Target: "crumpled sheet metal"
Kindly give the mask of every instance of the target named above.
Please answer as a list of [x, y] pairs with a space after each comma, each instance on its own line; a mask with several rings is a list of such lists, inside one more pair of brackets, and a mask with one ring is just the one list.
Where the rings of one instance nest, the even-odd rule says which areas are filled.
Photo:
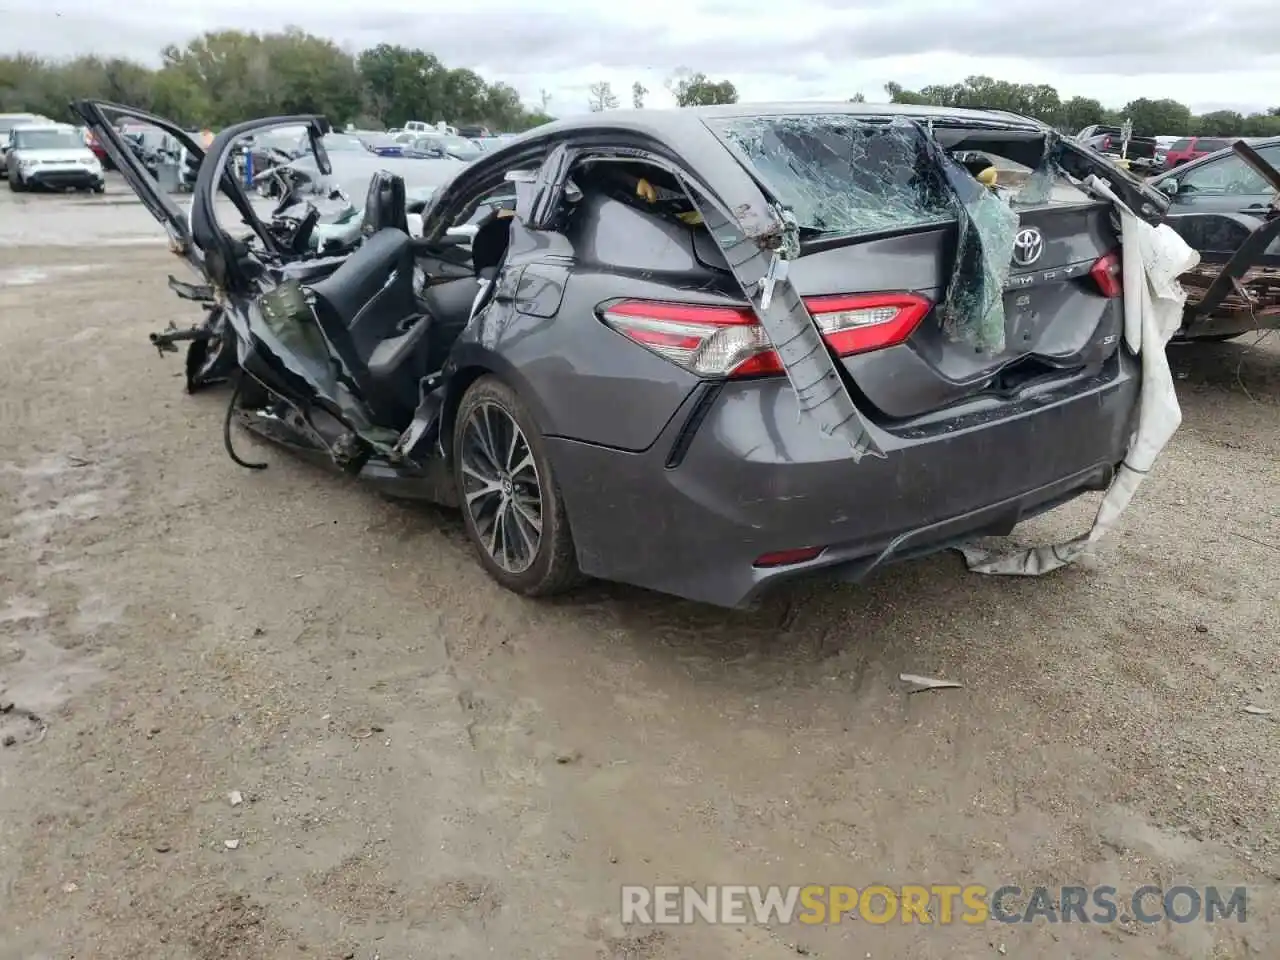
[[1085, 183], [1097, 195], [1112, 201], [1121, 217], [1125, 318], [1124, 343], [1139, 356], [1142, 376], [1137, 426], [1124, 461], [1103, 498], [1091, 529], [1084, 534], [1064, 543], [1019, 550], [1003, 554], [970, 546], [960, 548], [971, 571], [987, 574], [1037, 576], [1073, 563], [1114, 527], [1139, 486], [1182, 421], [1165, 345], [1180, 326], [1187, 294], [1177, 279], [1198, 264], [1200, 255], [1167, 225], [1152, 226], [1137, 216], [1096, 176]]
[[317, 395], [341, 411], [357, 434], [379, 453], [388, 454], [394, 447], [399, 434], [374, 425], [365, 415], [363, 405], [337, 376], [331, 352], [300, 286], [296, 281], [286, 281], [261, 298], [249, 312], [249, 329], [283, 365], [310, 385]]
[[[744, 234], [738, 223], [694, 184], [685, 183], [687, 194], [721, 249], [743, 291], [772, 342], [799, 401], [800, 416], [808, 418], [826, 435], [845, 440], [855, 464], [864, 456], [885, 457], [835, 369], [834, 363], [809, 312], [787, 277], [787, 263], [800, 253], [793, 214], [786, 209], [778, 210], [778, 221], [789, 226], [768, 247]], [[772, 272], [777, 280], [771, 286], [767, 280]]]
[[[901, 117], [886, 124], [853, 120], [846, 116], [746, 117], [723, 125], [724, 135], [744, 154], [802, 228], [852, 234], [958, 220], [959, 230], [956, 259], [939, 312], [944, 330], [954, 339], [989, 353], [999, 353], [1005, 346], [1004, 296], [1019, 219], [1008, 204], [974, 179], [965, 168], [949, 157], [923, 125]], [[739, 226], [748, 237], [753, 236], [741, 222]]]

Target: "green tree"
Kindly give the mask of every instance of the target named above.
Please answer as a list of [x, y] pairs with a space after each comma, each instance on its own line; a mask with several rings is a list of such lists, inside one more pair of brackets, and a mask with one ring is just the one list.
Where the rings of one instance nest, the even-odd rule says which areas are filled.
[[854, 96], [849, 98], [849, 102], [854, 103], [866, 103], [866, 98], [864, 94], [860, 92], [858, 92], [854, 94]]
[[362, 52], [357, 59], [357, 67], [365, 85], [366, 109], [389, 127], [399, 127], [411, 120], [434, 120], [446, 104], [445, 68], [434, 55], [421, 50], [386, 44], [380, 44]]
[[1107, 118], [1107, 111], [1098, 100], [1077, 96], [1069, 99], [1062, 104], [1059, 114], [1059, 125], [1065, 133], [1074, 134], [1089, 126], [1105, 122]]
[[207, 33], [189, 42], [185, 47], [169, 46], [162, 53], [166, 68], [178, 72], [189, 82], [211, 93], [209, 124], [221, 127], [252, 117], [276, 112], [277, 103], [271, 72], [271, 59], [261, 36], [231, 30]]
[[334, 125], [344, 124], [358, 115], [363, 107], [363, 82], [354, 60], [331, 41], [311, 35], [292, 27], [281, 33], [262, 37], [274, 107], [281, 114], [323, 113]]
[[618, 98], [612, 91], [611, 83], [607, 81], [599, 81], [590, 85], [588, 105], [591, 112], [600, 112], [617, 108], [619, 104]]
[[679, 78], [675, 86], [674, 93], [678, 106], [682, 107], [737, 103], [739, 94], [732, 82], [727, 80], [716, 82], [710, 81], [704, 73], [697, 72]]
[[1242, 135], [1252, 137], [1263, 137], [1280, 136], [1280, 113], [1270, 112], [1252, 114], [1244, 118], [1242, 128]]
[[914, 105], [924, 105], [931, 102], [921, 94], [914, 91], [907, 90], [900, 84], [890, 81], [883, 86], [890, 103]]
[[1119, 112], [1119, 119], [1132, 121], [1135, 135], [1150, 137], [1166, 135], [1171, 136], [1180, 136], [1189, 133], [1192, 117], [1189, 108], [1175, 100], [1164, 98], [1155, 100], [1140, 98], [1125, 105]]
[[632, 94], [632, 105], [634, 109], [642, 109], [644, 106], [644, 97], [648, 94], [649, 90], [639, 81], [633, 82], [631, 90]]
[[1215, 136], [1241, 136], [1245, 135], [1246, 118], [1236, 111], [1222, 110], [1203, 114], [1193, 119], [1191, 126], [1198, 135]]

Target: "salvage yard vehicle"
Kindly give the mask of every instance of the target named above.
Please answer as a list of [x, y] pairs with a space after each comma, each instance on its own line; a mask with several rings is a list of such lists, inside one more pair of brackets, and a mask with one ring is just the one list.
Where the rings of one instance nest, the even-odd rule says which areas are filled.
[[10, 191], [19, 192], [35, 187], [60, 190], [74, 189], [101, 193], [105, 191], [105, 176], [103, 166], [88, 146], [83, 133], [71, 125], [46, 123], [17, 125], [9, 131], [5, 156], [6, 170]]
[[1165, 169], [1174, 169], [1183, 165], [1230, 147], [1236, 138], [1226, 137], [1192, 137], [1179, 139], [1172, 143], [1165, 152]]
[[8, 168], [5, 159], [9, 144], [9, 136], [12, 129], [17, 126], [24, 125], [41, 125], [54, 124], [53, 120], [37, 114], [25, 113], [5, 113], [0, 115], [0, 177], [8, 177]]
[[[1237, 140], [1232, 146], [1187, 162], [1152, 180], [1150, 185], [1170, 197], [1166, 220], [1201, 256], [1201, 263], [1182, 279], [1190, 294], [1183, 327], [1175, 337], [1181, 341], [1222, 341], [1255, 331], [1280, 328], [1280, 175], [1280, 136], [1251, 141]], [[1240, 270], [1224, 269], [1227, 262], [1239, 255]]]
[[[169, 233], [172, 249], [197, 271], [226, 319], [217, 340], [200, 345], [204, 364], [215, 351], [234, 382], [223, 432], [229, 455], [252, 468], [232, 447], [232, 420], [260, 437], [395, 495], [458, 505], [481, 565], [502, 586], [525, 595], [552, 595], [591, 575], [717, 604], [742, 606], [772, 583], [819, 573], [856, 581], [884, 564], [1012, 529], [1020, 521], [1108, 483], [1127, 452], [1139, 389], [1138, 363], [1123, 341], [1122, 271], [1113, 207], [1084, 190], [1085, 178], [1101, 176], [1133, 211], [1158, 220], [1168, 198], [1038, 122], [1005, 114], [926, 107], [804, 104], [610, 112], [546, 124], [465, 165], [425, 203], [421, 238], [409, 236], [404, 180], [388, 171], [371, 177], [360, 245], [337, 266], [310, 273], [307, 259], [289, 263], [227, 169], [239, 139], [276, 125], [306, 124], [320, 170], [328, 168], [323, 117], [281, 117], [241, 123], [219, 133], [200, 166], [189, 217], [154, 187], [134, 159], [107, 141], [128, 182]], [[998, 164], [969, 172], [976, 155], [998, 155], [1033, 172], [1015, 187], [1000, 183]], [[82, 101], [74, 108], [101, 137], [114, 105]], [[251, 231], [247, 238], [217, 218], [216, 194], [225, 192]]]
[[1130, 136], [1126, 141], [1123, 127], [1098, 124], [1086, 127], [1077, 134], [1076, 140], [1117, 161], [1135, 172], [1147, 172], [1157, 169], [1158, 142], [1155, 138]]

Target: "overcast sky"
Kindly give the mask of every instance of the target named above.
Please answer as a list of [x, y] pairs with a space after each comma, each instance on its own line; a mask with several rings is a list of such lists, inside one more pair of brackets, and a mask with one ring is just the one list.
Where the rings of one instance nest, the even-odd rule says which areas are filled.
[[634, 6], [590, 0], [428, 0], [189, 0], [168, 4], [115, 4], [101, 0], [0, 0], [0, 54], [24, 51], [53, 56], [82, 54], [123, 55], [154, 62], [159, 48], [209, 30], [234, 28], [264, 31], [291, 24], [333, 39], [353, 52], [381, 41], [423, 47], [452, 67], [469, 66], [487, 79], [507, 81], [533, 106], [544, 89], [551, 95], [550, 112], [561, 115], [586, 111], [589, 84], [608, 79], [626, 107], [635, 79], [650, 89], [647, 106], [670, 105], [663, 81], [682, 66], [734, 81], [742, 100], [845, 99], [860, 91], [871, 101], [884, 100], [883, 85], [892, 79], [909, 88], [957, 81], [977, 72], [1008, 80], [1053, 84], [1064, 97], [1083, 94], [1115, 107], [1137, 97], [1173, 97], [1200, 112], [1223, 107], [1250, 111], [1280, 104], [1280, 20], [1273, 0], [1158, 0], [1093, 7], [1032, 0], [1011, 4], [948, 0], [647, 0]]

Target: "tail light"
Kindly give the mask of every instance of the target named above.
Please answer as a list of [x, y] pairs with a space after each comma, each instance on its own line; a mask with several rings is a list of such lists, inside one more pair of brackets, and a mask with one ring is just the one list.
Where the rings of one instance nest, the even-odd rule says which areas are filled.
[[[624, 301], [602, 310], [602, 320], [617, 332], [698, 376], [739, 378], [783, 373], [783, 365], [765, 331], [749, 307], [718, 307], [645, 301]], [[873, 294], [806, 298], [805, 302], [828, 347], [841, 357], [880, 349], [904, 342], [933, 307], [930, 300], [910, 293], [881, 293]]]
[[796, 548], [763, 554], [754, 561], [753, 566], [757, 568], [767, 568], [793, 565], [810, 561], [818, 557], [825, 551], [825, 547], [807, 547], [803, 548]]
[[1102, 257], [1091, 267], [1090, 274], [1102, 295], [1109, 298], [1118, 298], [1123, 294], [1122, 275], [1122, 263], [1119, 253], [1112, 252]]

